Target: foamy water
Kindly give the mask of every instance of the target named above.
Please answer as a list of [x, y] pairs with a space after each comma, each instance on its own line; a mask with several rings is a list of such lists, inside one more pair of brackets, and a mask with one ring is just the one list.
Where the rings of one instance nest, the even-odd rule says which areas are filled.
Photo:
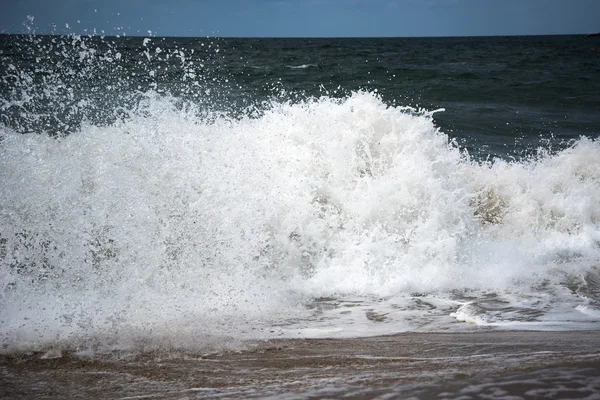
[[[281, 95], [270, 102], [225, 113], [214, 111], [215, 86], [228, 91], [227, 78], [196, 75], [195, 68], [205, 68], [183, 49], [161, 50], [147, 38], [142, 44], [142, 73], [153, 79], [148, 88], [119, 97], [135, 74], [122, 74], [100, 102], [89, 88], [69, 81], [98, 71], [130, 72], [120, 60], [126, 58], [111, 44], [101, 58], [86, 40], [75, 37], [63, 49], [67, 61], [73, 51], [83, 69], [40, 70], [30, 76], [10, 63], [7, 77], [16, 89], [5, 93], [0, 106], [7, 116], [0, 124], [0, 336], [4, 352], [39, 350], [87, 351], [178, 349], [201, 351], [234, 347], [242, 340], [278, 337], [351, 337], [410, 331], [465, 331], [482, 328], [567, 330], [600, 328], [600, 142], [582, 137], [560, 152], [540, 148], [535, 157], [510, 161], [476, 161], [433, 123], [442, 110], [429, 111], [391, 105], [374, 92], [358, 90], [340, 98]], [[180, 63], [185, 97], [164, 94], [159, 76], [168, 75], [163, 64], [170, 58]], [[65, 131], [57, 136], [47, 135], [48, 126]], [[98, 107], [112, 98], [117, 102], [106, 110]], [[40, 75], [53, 78], [35, 84]], [[313, 64], [300, 64], [292, 68], [305, 69]]]
[[177, 109], [168, 99], [151, 96], [144, 101], [143, 112], [126, 121], [103, 127], [85, 125], [77, 132], [62, 138], [16, 133], [2, 127], [1, 186], [2, 283], [1, 334], [5, 351], [58, 345], [70, 348], [147, 346], [202, 347], [225, 340], [274, 336], [356, 336], [412, 330], [461, 330], [467, 324], [539, 329], [597, 328], [598, 320], [597, 290], [600, 231], [600, 144], [584, 137], [564, 152], [519, 162], [475, 163], [434, 126], [431, 113], [387, 106], [376, 95], [361, 92], [340, 101], [326, 97], [296, 104], [274, 103], [262, 116], [237, 119], [216, 116], [208, 121]]

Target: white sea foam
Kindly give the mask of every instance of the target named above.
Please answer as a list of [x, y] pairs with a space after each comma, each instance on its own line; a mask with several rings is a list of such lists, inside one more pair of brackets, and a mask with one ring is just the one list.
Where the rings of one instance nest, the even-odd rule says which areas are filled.
[[562, 152], [528, 161], [481, 164], [473, 161], [434, 126], [431, 113], [386, 106], [376, 95], [360, 92], [342, 100], [325, 97], [294, 104], [275, 102], [259, 116], [234, 119], [217, 115], [202, 118], [166, 98], [149, 96], [130, 119], [105, 126], [83, 125], [79, 131], [59, 139], [36, 134], [18, 134], [2, 126], [0, 148], [0, 335], [5, 350], [64, 347], [81, 350], [95, 346], [105, 349], [203, 348], [231, 344], [231, 339], [262, 338], [277, 335], [312, 336], [351, 336], [414, 330], [468, 329], [456, 319], [509, 327], [514, 321], [560, 329], [598, 326], [598, 300], [586, 293], [586, 277], [598, 273], [600, 228], [600, 143], [584, 138]]
[[315, 64], [302, 64], [300, 65], [286, 65], [287, 68], [294, 69], [306, 69], [312, 67], [318, 68], [317, 67], [319, 66]]

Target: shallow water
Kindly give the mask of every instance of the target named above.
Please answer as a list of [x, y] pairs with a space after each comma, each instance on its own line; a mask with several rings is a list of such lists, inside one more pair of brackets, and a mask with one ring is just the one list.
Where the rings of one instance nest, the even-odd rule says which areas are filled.
[[486, 398], [525, 399], [597, 398], [600, 391], [600, 354], [597, 347], [600, 334], [595, 332], [482, 332], [465, 334], [411, 334], [355, 339], [328, 339], [276, 340], [244, 343], [245, 349], [232, 352], [205, 354], [152, 354], [133, 356], [116, 352], [103, 358], [74, 357], [66, 354], [37, 354], [3, 358], [0, 363], [0, 394], [6, 398], [93, 398], [116, 399], [149, 398], [346, 398], [359, 399], [412, 398], [416, 399], [449, 398], [480, 399]]

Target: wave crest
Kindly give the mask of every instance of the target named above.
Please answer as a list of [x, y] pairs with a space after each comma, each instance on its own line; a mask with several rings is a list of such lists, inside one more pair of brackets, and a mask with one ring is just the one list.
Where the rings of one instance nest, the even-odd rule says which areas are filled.
[[[562, 152], [519, 162], [476, 163], [435, 126], [430, 112], [387, 106], [375, 94], [360, 92], [343, 99], [324, 97], [295, 103], [275, 102], [259, 113], [233, 118], [181, 107], [167, 97], [147, 97], [133, 116], [102, 127], [85, 123], [77, 132], [62, 138], [16, 133], [3, 126], [0, 165], [0, 261], [2, 265], [1, 339], [9, 348], [42, 343], [89, 343], [92, 337], [110, 337], [105, 342], [144, 332], [168, 339], [183, 331], [201, 335], [265, 336], [274, 324], [291, 324], [312, 314], [304, 305], [310, 299], [332, 296], [381, 296], [388, 298], [428, 294], [453, 301], [456, 291], [487, 291], [567, 298], [562, 289], [536, 293], [541, 284], [566, 289], [561, 283], [596, 268], [600, 259], [600, 209], [595, 199], [600, 198], [600, 143], [584, 138]], [[569, 299], [574, 306], [596, 307], [597, 298], [581, 296]]]

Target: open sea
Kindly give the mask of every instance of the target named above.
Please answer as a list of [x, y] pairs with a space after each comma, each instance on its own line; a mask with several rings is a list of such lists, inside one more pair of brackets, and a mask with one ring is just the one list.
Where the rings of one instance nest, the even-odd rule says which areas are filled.
[[332, 398], [600, 398], [600, 37], [562, 36], [443, 38], [269, 39], [0, 35], [0, 397], [13, 398]]

